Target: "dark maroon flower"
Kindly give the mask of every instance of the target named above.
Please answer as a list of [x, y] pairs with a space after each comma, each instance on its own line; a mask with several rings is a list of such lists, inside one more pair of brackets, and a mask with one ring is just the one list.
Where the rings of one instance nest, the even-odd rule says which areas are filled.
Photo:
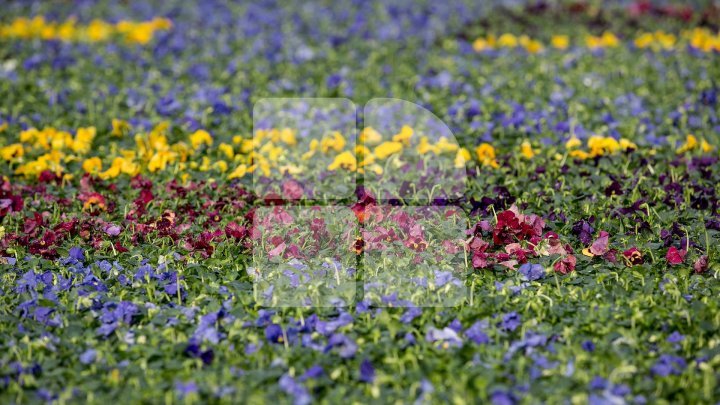
[[279, 195], [275, 193], [269, 193], [263, 197], [263, 200], [266, 205], [282, 205], [285, 203], [284, 202], [283, 198]]
[[497, 223], [493, 231], [493, 241], [496, 245], [500, 245], [512, 243], [522, 239], [523, 227], [513, 211], [507, 210], [497, 214]]
[[225, 229], [225, 233], [228, 238], [233, 238], [237, 240], [242, 239], [247, 236], [247, 231], [245, 227], [236, 223], [236, 222], [232, 221], [226, 225]]
[[120, 253], [128, 252], [129, 250], [122, 245], [119, 241], [116, 241], [114, 244], [115, 250]]
[[564, 275], [569, 273], [575, 270], [576, 264], [576, 259], [574, 255], [569, 255], [556, 262], [553, 267], [556, 272]]
[[633, 266], [643, 264], [644, 262], [642, 253], [635, 247], [631, 248], [623, 252], [623, 257], [628, 268]]
[[51, 259], [57, 258], [59, 256], [57, 252], [53, 247], [57, 240], [57, 236], [55, 232], [48, 230], [40, 239], [30, 244], [29, 249], [29, 253], [40, 255], [46, 258]]
[[41, 172], [38, 178], [39, 183], [43, 184], [50, 183], [60, 184], [62, 181], [62, 176], [59, 175], [51, 171], [47, 170]]
[[72, 234], [74, 233], [79, 222], [77, 219], [72, 219], [72, 220], [61, 222], [54, 226], [53, 229], [56, 232], [63, 234], [63, 233]]
[[617, 264], [618, 261], [617, 256], [618, 252], [614, 249], [611, 249], [602, 255], [603, 259], [613, 264]]
[[39, 230], [45, 225], [45, 220], [43, 216], [39, 213], [35, 212], [32, 217], [26, 218], [23, 224], [23, 231], [25, 234], [32, 235], [35, 233], [36, 229]]
[[221, 221], [222, 219], [222, 218], [218, 211], [214, 211], [210, 213], [208, 215], [210, 221], [217, 223]]
[[376, 206], [377, 202], [374, 196], [370, 193], [365, 189], [365, 188], [361, 187], [356, 190], [358, 201], [351, 206], [351, 209], [355, 215], [361, 225], [365, 222], [367, 213], [367, 208]]
[[363, 251], [364, 245], [365, 245], [364, 241], [362, 237], [357, 237], [355, 241], [352, 246], [352, 250], [358, 255], [360, 255]]
[[0, 190], [0, 219], [4, 218], [8, 214], [12, 212], [17, 212], [22, 211], [24, 203], [22, 197], [18, 195], [14, 195], [3, 190]]
[[295, 199], [293, 200], [299, 199], [303, 197], [304, 193], [303, 187], [297, 181], [291, 180], [286, 180], [282, 185], [282, 191], [284, 196], [288, 199]]
[[405, 246], [409, 248], [418, 252], [420, 252], [424, 251], [427, 247], [427, 242], [421, 237], [411, 237], [406, 241], [404, 242]]
[[699, 274], [701, 274], [707, 271], [708, 267], [708, 257], [707, 255], [703, 255], [698, 258], [695, 262], [693, 266], [694, 271]]
[[478, 251], [474, 251], [476, 252], [473, 252], [472, 263], [473, 267], [477, 269], [487, 268], [490, 264], [488, 260], [489, 255], [483, 252]]

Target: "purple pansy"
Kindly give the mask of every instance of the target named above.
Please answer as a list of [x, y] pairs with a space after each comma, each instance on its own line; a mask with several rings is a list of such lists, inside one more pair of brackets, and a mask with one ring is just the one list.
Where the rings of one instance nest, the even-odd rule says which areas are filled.
[[81, 363], [86, 365], [94, 362], [96, 358], [97, 354], [97, 353], [95, 349], [87, 349], [86, 351], [82, 353], [79, 357], [79, 359]]
[[367, 359], [365, 359], [361, 362], [360, 366], [359, 381], [367, 383], [372, 383], [375, 378], [375, 369], [371, 362]]
[[651, 372], [655, 375], [664, 377], [671, 374], [678, 375], [682, 373], [687, 366], [686, 360], [681, 357], [667, 354], [662, 354], [656, 362], [651, 368]]
[[545, 274], [545, 270], [542, 265], [536, 264], [524, 263], [526, 264], [521, 265], [518, 271], [523, 275], [525, 279], [529, 281], [533, 281], [538, 280], [543, 278]]

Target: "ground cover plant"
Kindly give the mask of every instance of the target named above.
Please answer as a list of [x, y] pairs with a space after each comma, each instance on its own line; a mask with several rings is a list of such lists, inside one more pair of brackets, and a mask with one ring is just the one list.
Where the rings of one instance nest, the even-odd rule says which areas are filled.
[[405, 2], [401, 1], [285, 3], [265, 0], [246, 4], [173, 0], [141, 3], [98, 1], [8, 3], [0, 17], [0, 402], [257, 403], [571, 403], [575, 404], [714, 403], [720, 400], [720, 248], [720, 123], [718, 101], [720, 37], [717, 5], [664, 2]]

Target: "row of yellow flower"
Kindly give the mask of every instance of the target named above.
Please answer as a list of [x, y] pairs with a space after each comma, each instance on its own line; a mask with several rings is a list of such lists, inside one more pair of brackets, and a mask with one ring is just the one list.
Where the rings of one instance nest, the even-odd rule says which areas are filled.
[[[672, 50], [679, 44], [687, 45], [704, 52], [720, 51], [720, 33], [714, 33], [704, 28], [696, 28], [692, 30], [683, 31], [678, 37], [674, 34], [660, 31], [642, 33], [635, 37], [633, 44], [639, 48], [656, 50]], [[545, 45], [539, 40], [531, 38], [526, 35], [517, 36], [510, 33], [506, 33], [499, 36], [490, 35], [476, 39], [473, 43], [474, 50], [480, 52], [491, 49], [521, 47], [532, 53], [536, 53], [545, 49]], [[590, 49], [611, 48], [617, 47], [622, 43], [619, 37], [610, 32], [605, 32], [598, 36], [590, 35], [584, 36], [584, 45]], [[565, 50], [571, 45], [571, 38], [567, 35], [553, 35], [550, 41], [550, 46], [556, 49]]]
[[25, 18], [18, 18], [7, 24], [0, 26], [0, 37], [5, 38], [32, 39], [71, 41], [98, 42], [109, 40], [117, 35], [132, 43], [145, 44], [152, 40], [156, 32], [170, 29], [172, 25], [171, 20], [164, 18], [155, 18], [149, 21], [120, 21], [114, 24], [99, 19], [95, 19], [86, 24], [78, 24], [76, 18], [71, 18], [63, 22], [46, 21], [43, 16], [37, 16], [31, 19]]
[[[617, 140], [611, 137], [595, 136], [588, 137], [587, 144], [587, 150], [580, 149], [582, 143], [577, 137], [572, 137], [566, 142], [565, 147], [569, 152], [569, 156], [573, 158], [586, 159], [615, 154], [621, 151], [635, 150], [639, 147], [634, 143], [624, 138]], [[714, 148], [706, 140], [702, 139], [698, 141], [698, 138], [692, 134], [687, 134], [685, 142], [676, 149], [677, 153], [682, 153], [701, 150], [706, 153], [711, 152]]]
[[[327, 170], [371, 171], [380, 174], [384, 171], [381, 162], [412, 148], [419, 155], [454, 155], [454, 166], [460, 168], [473, 159], [471, 152], [443, 137], [434, 143], [424, 136], [414, 140], [414, 130], [406, 126], [386, 141], [374, 128], [366, 128], [360, 133], [358, 146], [348, 149], [348, 142], [342, 134], [334, 132], [319, 140], [313, 139], [301, 150], [294, 130], [286, 129], [258, 130], [253, 139], [235, 135], [230, 143], [220, 143], [215, 146], [212, 136], [206, 130], [198, 130], [189, 135], [186, 141], [168, 143], [169, 123], [163, 122], [148, 132], [134, 134], [135, 148], [123, 149], [115, 142], [110, 144], [107, 162], [97, 156], [89, 157], [97, 131], [95, 127], [79, 128], [73, 134], [50, 127], [39, 129], [31, 128], [20, 132], [18, 142], [0, 148], [0, 157], [5, 161], [13, 164], [15, 174], [29, 178], [35, 178], [45, 171], [71, 178], [65, 167], [67, 163], [80, 162], [83, 170], [104, 179], [112, 179], [122, 174], [133, 176], [144, 171], [152, 173], [172, 169], [188, 177], [187, 170], [215, 171], [230, 179], [241, 178], [257, 170], [267, 177], [274, 172], [296, 174], [303, 172], [303, 163], [313, 159], [313, 163], [327, 161]], [[565, 145], [569, 158], [588, 159], [639, 148], [629, 140], [595, 135], [588, 138], [585, 149], [581, 140], [573, 136]], [[475, 148], [474, 157], [481, 166], [499, 168], [495, 149], [490, 143], [482, 143]], [[689, 133], [684, 143], [677, 148], [678, 153], [693, 151], [711, 152], [714, 148], [706, 141]], [[130, 136], [132, 128], [126, 121], [113, 119], [111, 135], [118, 137]], [[526, 159], [531, 159], [540, 152], [526, 140], [520, 146], [518, 155]]]
[[321, 139], [312, 139], [304, 150], [298, 155], [299, 159], [292, 159], [293, 154], [286, 154], [285, 146], [296, 148], [297, 142], [294, 131], [287, 129], [260, 130], [256, 132], [252, 147], [255, 152], [252, 158], [253, 164], [249, 166], [241, 166], [239, 174], [250, 172], [258, 168], [266, 175], [275, 170], [281, 173], [295, 174], [301, 172], [303, 163], [312, 159], [315, 163], [328, 160], [327, 169], [332, 171], [341, 169], [363, 173], [366, 169], [381, 175], [383, 167], [378, 163], [413, 147], [417, 155], [455, 153], [454, 165], [464, 167], [466, 161], [470, 160], [470, 152], [443, 137], [433, 144], [427, 136], [418, 137], [416, 144], [411, 144], [411, 139], [414, 140], [414, 130], [408, 126], [403, 126], [400, 131], [388, 140], [383, 141], [383, 137], [373, 128], [365, 128], [359, 135], [359, 144], [353, 148], [345, 148], [349, 144], [341, 133], [335, 131]]

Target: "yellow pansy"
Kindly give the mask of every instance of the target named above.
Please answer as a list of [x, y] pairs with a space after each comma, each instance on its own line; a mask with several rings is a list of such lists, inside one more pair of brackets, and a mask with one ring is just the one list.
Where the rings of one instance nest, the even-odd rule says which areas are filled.
[[132, 177], [136, 175], [140, 172], [140, 168], [138, 164], [133, 162], [132, 158], [122, 158], [118, 157], [113, 160], [113, 165], [119, 163], [122, 172]]
[[112, 25], [98, 19], [93, 19], [90, 23], [87, 28], [87, 35], [89, 40], [94, 42], [103, 41], [107, 39], [111, 35], [113, 31]]
[[455, 169], [456, 168], [464, 168], [466, 164], [466, 162], [470, 160], [471, 158], [470, 152], [465, 148], [459, 148], [456, 155], [454, 162]]
[[641, 48], [645, 48], [649, 47], [653, 44], [654, 40], [654, 38], [653, 34], [649, 33], [643, 33], [634, 40], [634, 43], [636, 47]]
[[66, 41], [71, 41], [75, 39], [77, 35], [76, 23], [76, 19], [72, 16], [70, 19], [60, 25], [57, 29], [56, 37], [61, 40]]
[[201, 129], [196, 131], [190, 135], [190, 140], [193, 150], [197, 150], [202, 145], [212, 146], [213, 141], [211, 135], [206, 131]]
[[569, 44], [569, 37], [566, 35], [553, 35], [551, 39], [551, 44], [554, 48], [563, 50], [568, 48]]
[[241, 164], [228, 174], [228, 179], [231, 180], [237, 178], [242, 178], [247, 173], [248, 169], [246, 165], [245, 164]]
[[253, 173], [258, 167], [264, 176], [269, 176], [271, 172], [270, 169], [270, 165], [267, 159], [261, 155], [256, 155], [255, 158], [255, 164], [254, 164], [248, 168], [248, 172]]
[[24, 149], [22, 143], [16, 143], [4, 147], [0, 149], [0, 155], [4, 161], [9, 161], [14, 160], [23, 156], [24, 154]]
[[603, 45], [602, 38], [600, 37], [590, 35], [585, 38], [586, 45], [587, 47], [592, 49], [601, 48]]
[[701, 143], [701, 148], [703, 151], [704, 152], [711, 152], [714, 148], [713, 146], [704, 140], [702, 140]]
[[697, 148], [698, 144], [697, 138], [693, 135], [688, 133], [685, 143], [678, 148], [677, 151], [679, 153], [683, 153], [694, 149]]
[[217, 160], [213, 165], [213, 169], [222, 173], [226, 172], [228, 168], [228, 167], [227, 163], [223, 160]]
[[99, 178], [106, 179], [114, 178], [118, 176], [122, 173], [126, 174], [132, 177], [138, 174], [140, 170], [139, 165], [133, 162], [131, 158], [116, 157], [113, 161], [110, 168], [105, 171], [98, 174]]
[[370, 149], [365, 146], [361, 144], [355, 146], [355, 152], [357, 156], [363, 157], [369, 155], [371, 155], [371, 153]]
[[[206, 156], [202, 158], [201, 165], [199, 166], [199, 170], [203, 172], [210, 170], [211, 166], [211, 164], [210, 159]], [[191, 166], [192, 165], [197, 162], [191, 162]]]
[[279, 167], [278, 169], [281, 174], [286, 174], [295, 175], [300, 174], [304, 171], [299, 167], [295, 165], [289, 164], [288, 165], [284, 165]]
[[251, 152], [252, 152], [255, 147], [255, 142], [251, 139], [246, 139], [242, 141], [241, 148], [241, 152], [247, 154]]
[[662, 31], [657, 31], [655, 34], [656, 42], [664, 49], [673, 49], [677, 41], [676, 36], [672, 34], [667, 34]]
[[374, 151], [375, 156], [379, 159], [384, 159], [396, 153], [400, 152], [403, 148], [402, 143], [398, 142], [390, 141], [386, 141], [376, 147]]
[[178, 142], [171, 145], [170, 150], [176, 153], [178, 159], [182, 162], [186, 161], [188, 157], [192, 152], [189, 145], [184, 142]]
[[525, 140], [527, 141], [522, 142], [521, 147], [521, 153], [526, 159], [530, 159], [534, 157], [536, 153], [535, 152], [532, 147], [529, 141]]
[[28, 143], [36, 139], [38, 135], [38, 130], [35, 128], [30, 128], [26, 130], [22, 130], [20, 133], [20, 142], [23, 143]]
[[577, 137], [573, 136], [565, 143], [566, 150], [567, 149], [571, 149], [579, 147], [583, 144], [581, 142]]
[[588, 145], [590, 152], [591, 157], [601, 156], [615, 153], [617, 151], [621, 148], [619, 143], [614, 138], [610, 137], [595, 136], [591, 136], [588, 141]]
[[371, 127], [367, 127], [360, 133], [359, 140], [361, 144], [374, 145], [378, 143], [382, 140], [382, 136], [375, 130]]
[[48, 170], [53, 172], [58, 175], [62, 174], [63, 168], [60, 162], [63, 156], [63, 154], [59, 151], [52, 151], [52, 152], [39, 156], [36, 160], [31, 161], [16, 168], [15, 173], [21, 175], [28, 177], [36, 177], [44, 171]]
[[413, 136], [414, 132], [412, 128], [406, 125], [404, 125], [401, 129], [399, 133], [393, 136], [392, 140], [396, 142], [400, 142], [405, 145], [409, 145], [410, 140]]
[[297, 144], [296, 138], [295, 135], [295, 131], [294, 131], [290, 129], [286, 128], [281, 131], [280, 132], [280, 140], [286, 144], [289, 145], [293, 146]]
[[375, 156], [372, 154], [362, 155], [363, 160], [358, 164], [358, 167], [363, 167], [367, 166], [376, 162]]
[[446, 152], [453, 152], [457, 151], [459, 147], [456, 143], [448, 141], [447, 137], [442, 136], [435, 145], [436, 150], [441, 153]]
[[168, 164], [173, 162], [175, 158], [176, 154], [170, 151], [158, 151], [153, 155], [148, 164], [148, 170], [151, 172], [162, 171], [166, 168]]
[[625, 151], [631, 149], [635, 150], [638, 149], [637, 145], [629, 140], [625, 138], [621, 138], [619, 142], [621, 148]]
[[335, 157], [334, 161], [328, 166], [328, 170], [336, 170], [342, 168], [351, 171], [355, 171], [357, 168], [357, 163], [355, 155], [349, 151], [345, 151]]
[[368, 166], [364, 169], [358, 169], [359, 174], [360, 173], [365, 173], [365, 169], [378, 175], [382, 175], [384, 171], [384, 170], [381, 166], [376, 164], [373, 164]]
[[234, 155], [234, 151], [232, 145], [231, 145], [224, 143], [220, 143], [222, 144], [218, 145], [218, 150], [222, 153], [229, 159], [233, 159]]
[[480, 163], [486, 166], [490, 166], [494, 168], [498, 168], [499, 166], [498, 162], [495, 159], [495, 150], [493, 146], [487, 143], [481, 143], [476, 149], [476, 154]]
[[259, 151], [261, 153], [265, 156], [272, 161], [277, 161], [280, 157], [284, 155], [285, 150], [279, 146], [275, 146], [272, 142], [269, 142], [263, 146]]
[[601, 42], [604, 47], [617, 47], [619, 44], [619, 40], [618, 38], [615, 34], [605, 31], [601, 37]]
[[490, 49], [494, 48], [493, 47], [490, 43], [490, 42], [483, 38], [479, 38], [474, 41], [472, 45], [474, 50], [477, 52], [481, 52]]
[[123, 136], [125, 132], [129, 131], [131, 128], [130, 124], [126, 121], [119, 119], [112, 119], [111, 123], [112, 127], [111, 134], [113, 136], [119, 137]]
[[90, 151], [94, 137], [96, 136], [96, 127], [88, 127], [86, 128], [79, 128], [76, 132], [75, 138], [72, 144], [71, 149], [77, 153], [84, 154]]
[[105, 180], [115, 178], [120, 175], [121, 171], [121, 166], [116, 164], [112, 164], [111, 167], [106, 170], [102, 172], [99, 172], [98, 175], [101, 179]]
[[518, 44], [518, 40], [514, 35], [509, 33], [505, 33], [500, 36], [497, 41], [497, 44], [502, 47], [516, 47]]
[[87, 159], [83, 162], [82, 166], [83, 170], [87, 173], [92, 173], [90, 174], [98, 173], [102, 168], [102, 162], [100, 158], [96, 157], [92, 157], [92, 158]]
[[544, 48], [543, 43], [537, 40], [532, 39], [528, 41], [523, 45], [526, 50], [530, 53], [534, 54], [539, 52], [543, 50]]
[[320, 143], [320, 149], [323, 153], [327, 153], [331, 150], [338, 152], [342, 151], [346, 144], [345, 138], [338, 131], [333, 132], [331, 137], [327, 137], [323, 139]]
[[[72, 137], [68, 132], [62, 131], [55, 131], [54, 129], [48, 133], [48, 138], [50, 141], [52, 149], [59, 150], [69, 147], [75, 150], [75, 142]], [[77, 147], [83, 150], [89, 150], [89, 145], [78, 144]]]
[[424, 136], [420, 139], [420, 142], [416, 149], [418, 153], [422, 155], [426, 154], [430, 152], [431, 152], [437, 155], [438, 151], [435, 146], [429, 143], [427, 138], [428, 137]]

